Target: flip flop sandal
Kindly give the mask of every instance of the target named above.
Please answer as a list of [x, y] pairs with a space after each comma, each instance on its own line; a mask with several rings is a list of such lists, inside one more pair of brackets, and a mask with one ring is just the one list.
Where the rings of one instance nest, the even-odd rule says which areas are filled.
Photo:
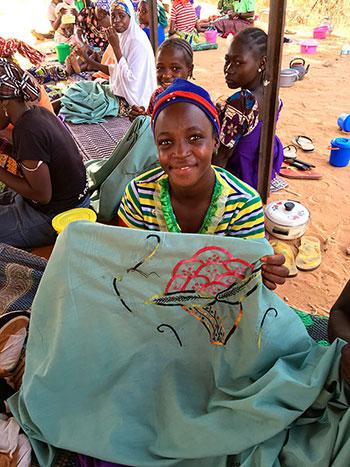
[[313, 170], [301, 170], [291, 166], [288, 168], [281, 168], [279, 172], [279, 175], [286, 178], [295, 179], [301, 179], [318, 180], [322, 178], [323, 176], [324, 175]]
[[284, 147], [283, 148], [284, 159], [296, 159], [297, 157], [297, 148], [295, 145], [291, 144]]
[[295, 257], [292, 249], [291, 246], [286, 243], [282, 241], [273, 239], [269, 241], [274, 250], [275, 254], [283, 254], [285, 258], [285, 261], [284, 266], [288, 267], [289, 272], [288, 277], [295, 277], [298, 273], [298, 272], [295, 261]]
[[297, 58], [292, 59], [289, 65], [290, 68], [298, 71], [298, 79], [301, 80], [303, 79], [308, 72], [309, 70], [310, 65], [307, 65], [305, 68], [305, 61], [304, 59], [300, 57], [295, 57]]
[[301, 238], [301, 243], [299, 247], [299, 251], [296, 257], [296, 265], [298, 269], [305, 271], [311, 271], [316, 269], [320, 266], [321, 262], [321, 247], [319, 239], [315, 237], [309, 236], [305, 236]]
[[25, 313], [16, 313], [8, 313], [1, 317], [0, 324], [0, 377], [7, 377], [17, 366], [27, 334], [27, 330], [29, 323], [29, 316]]
[[313, 143], [312, 139], [307, 136], [303, 135], [297, 135], [293, 140], [293, 142], [294, 144], [305, 152], [310, 152], [314, 151], [315, 147]]

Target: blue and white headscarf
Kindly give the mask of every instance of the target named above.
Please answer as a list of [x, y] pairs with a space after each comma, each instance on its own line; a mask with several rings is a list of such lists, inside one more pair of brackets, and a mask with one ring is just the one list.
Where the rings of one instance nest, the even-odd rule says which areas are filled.
[[111, 4], [111, 0], [95, 0], [95, 6], [109, 13]]

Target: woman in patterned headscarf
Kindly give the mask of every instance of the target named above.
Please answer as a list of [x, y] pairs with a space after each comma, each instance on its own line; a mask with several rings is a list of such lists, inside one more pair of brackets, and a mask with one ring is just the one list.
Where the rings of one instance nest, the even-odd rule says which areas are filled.
[[104, 30], [110, 26], [110, 18], [109, 13], [111, 0], [96, 0], [93, 6], [83, 8], [78, 15], [77, 23], [78, 35], [85, 44], [91, 47], [101, 49], [102, 52], [107, 48], [108, 41]]
[[39, 86], [30, 75], [12, 61], [0, 57], [0, 129], [11, 123], [13, 127], [13, 156], [20, 169], [20, 174], [13, 174], [0, 167], [0, 181], [10, 189], [0, 196], [0, 241], [20, 248], [29, 248], [53, 243], [56, 235], [51, 225], [52, 218], [57, 214], [72, 208], [89, 205], [85, 168], [78, 150], [66, 127], [55, 115], [44, 108], [30, 104], [36, 102], [40, 93]]

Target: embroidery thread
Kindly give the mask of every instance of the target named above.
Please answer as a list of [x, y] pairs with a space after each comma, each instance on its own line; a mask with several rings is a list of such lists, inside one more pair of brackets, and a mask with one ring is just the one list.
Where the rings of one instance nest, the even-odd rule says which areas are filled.
[[[250, 263], [235, 257], [225, 249], [214, 246], [208, 246], [199, 250], [189, 259], [182, 260], [175, 265], [171, 278], [167, 285], [163, 294], [150, 298], [149, 303], [164, 306], [179, 306], [203, 324], [209, 334], [211, 343], [217, 345], [225, 345], [238, 327], [243, 315], [243, 301], [261, 285], [260, 262]], [[237, 313], [236, 306], [240, 307]]]
[[180, 346], [181, 347], [182, 347], [182, 343], [178, 334], [176, 330], [170, 325], [164, 323], [158, 326], [157, 327], [158, 332], [162, 333], [165, 331], [160, 328], [165, 327], [166, 327], [170, 329], [174, 334]]
[[127, 273], [132, 272], [136, 272], [140, 274], [145, 277], [148, 277], [153, 274], [157, 275], [159, 277], [157, 273], [155, 272], [146, 273], [142, 271], [139, 270], [139, 267], [143, 265], [146, 261], [150, 260], [155, 254], [159, 247], [161, 241], [159, 236], [155, 234], [151, 234], [146, 237], [146, 239], [152, 238], [156, 238], [157, 242], [157, 243], [150, 253], [146, 256], [134, 266], [130, 268], [127, 269]]

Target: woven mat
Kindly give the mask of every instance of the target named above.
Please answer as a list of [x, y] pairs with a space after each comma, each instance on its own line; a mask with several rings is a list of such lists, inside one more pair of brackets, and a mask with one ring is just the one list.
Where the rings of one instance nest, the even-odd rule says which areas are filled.
[[131, 125], [131, 123], [127, 117], [113, 117], [107, 119], [106, 123], [88, 124], [80, 124], [78, 125], [67, 122], [63, 122], [75, 141], [78, 147], [84, 161], [103, 158], [110, 158], [115, 147], [128, 130]]

